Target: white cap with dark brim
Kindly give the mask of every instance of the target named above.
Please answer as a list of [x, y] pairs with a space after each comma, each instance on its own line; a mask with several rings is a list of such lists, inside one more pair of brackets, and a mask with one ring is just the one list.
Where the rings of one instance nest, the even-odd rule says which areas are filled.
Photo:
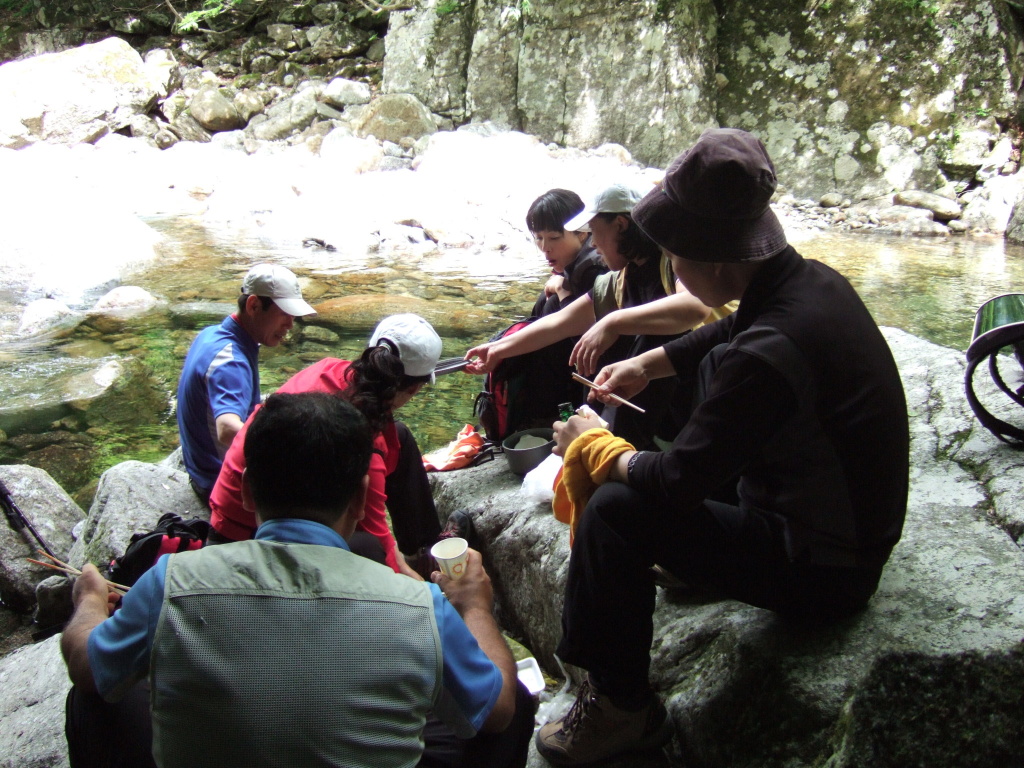
[[316, 310], [303, 299], [297, 277], [285, 267], [271, 264], [258, 264], [250, 269], [244, 278], [241, 290], [243, 294], [270, 298], [282, 311], [294, 317], [316, 314]]

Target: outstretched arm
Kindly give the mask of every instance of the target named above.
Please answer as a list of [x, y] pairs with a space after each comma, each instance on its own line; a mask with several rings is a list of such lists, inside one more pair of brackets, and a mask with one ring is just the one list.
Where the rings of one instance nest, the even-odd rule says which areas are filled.
[[605, 316], [584, 334], [573, 350], [569, 363], [575, 366], [585, 375], [592, 374], [596, 370], [600, 356], [622, 335], [638, 335], [642, 334], [661, 335], [679, 334], [694, 328], [709, 317], [711, 311], [677, 282], [677, 293], [639, 306], [620, 309]]
[[474, 374], [486, 374], [493, 370], [502, 360], [535, 351], [566, 338], [581, 334], [595, 323], [593, 304], [587, 297], [583, 297], [558, 312], [541, 318], [522, 329], [503, 338], [470, 349], [465, 355], [465, 359], [477, 358], [464, 371]]

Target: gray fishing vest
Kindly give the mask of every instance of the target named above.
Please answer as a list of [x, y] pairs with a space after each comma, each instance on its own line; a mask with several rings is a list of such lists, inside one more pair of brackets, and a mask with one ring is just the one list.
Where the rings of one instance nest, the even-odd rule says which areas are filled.
[[171, 556], [167, 570], [164, 602], [153, 642], [151, 672], [154, 757], [162, 768], [253, 766], [416, 766], [422, 751], [422, 731], [428, 711], [441, 693], [442, 655], [429, 587], [341, 549], [326, 546], [248, 541]]

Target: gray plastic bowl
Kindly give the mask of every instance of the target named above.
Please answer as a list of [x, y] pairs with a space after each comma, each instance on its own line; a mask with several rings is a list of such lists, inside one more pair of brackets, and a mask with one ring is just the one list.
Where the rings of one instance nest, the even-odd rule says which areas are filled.
[[[535, 428], [518, 432], [506, 438], [501, 444], [508, 461], [508, 465], [512, 472], [520, 476], [524, 475], [541, 463], [551, 453], [555, 443], [553, 439], [553, 428]], [[543, 445], [525, 449], [517, 449], [513, 448], [524, 436], [536, 436], [549, 441]]]

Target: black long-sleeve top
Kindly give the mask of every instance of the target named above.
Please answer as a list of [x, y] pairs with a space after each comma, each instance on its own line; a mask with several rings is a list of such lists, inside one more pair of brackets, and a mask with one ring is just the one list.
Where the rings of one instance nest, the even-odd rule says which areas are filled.
[[784, 518], [790, 557], [820, 564], [879, 569], [900, 537], [907, 504], [909, 464], [909, 429], [904, 391], [889, 347], [858, 295], [841, 275], [817, 261], [805, 260], [791, 246], [762, 265], [743, 294], [737, 313], [667, 344], [664, 348], [679, 377], [693, 377], [706, 354], [718, 344], [729, 344], [707, 394], [667, 453], [642, 453], [631, 472], [630, 482], [654, 500], [684, 512], [697, 506], [727, 479], [739, 475], [740, 505], [777, 514]]

